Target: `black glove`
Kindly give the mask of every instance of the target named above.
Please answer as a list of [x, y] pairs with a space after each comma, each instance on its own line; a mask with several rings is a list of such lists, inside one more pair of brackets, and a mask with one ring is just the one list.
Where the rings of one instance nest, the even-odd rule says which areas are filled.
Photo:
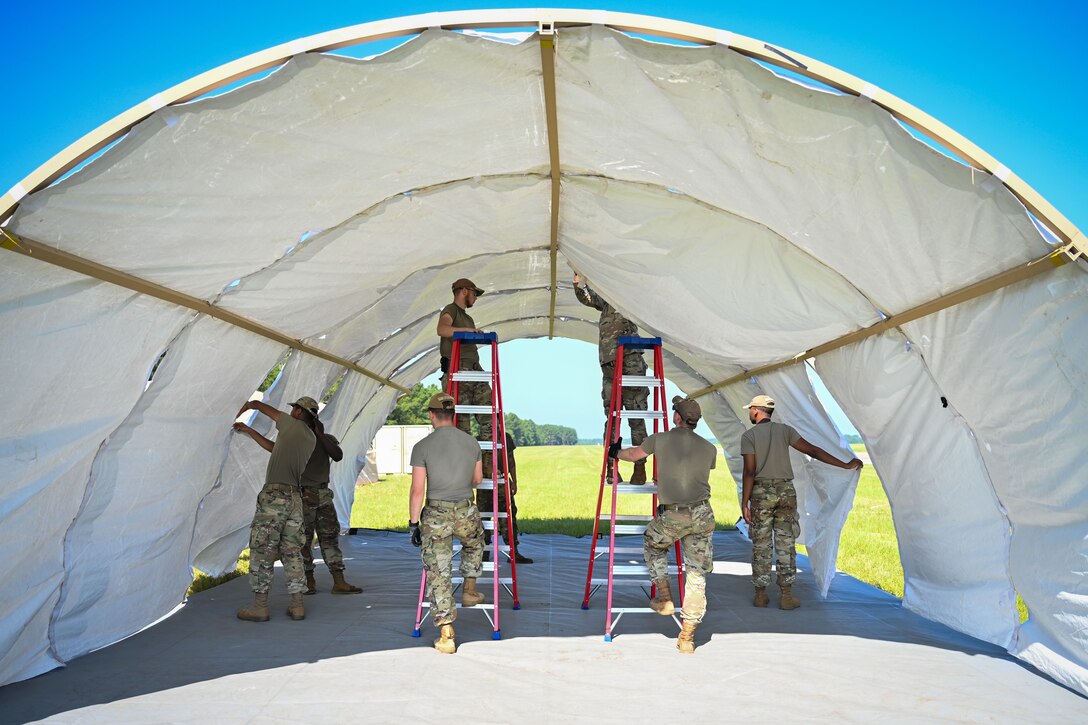
[[422, 543], [422, 539], [421, 530], [418, 522], [410, 522], [409, 524], [410, 538], [411, 544], [416, 547], [420, 547]]
[[621, 439], [618, 439], [609, 446], [608, 451], [608, 455], [610, 459], [616, 460], [619, 458], [619, 454], [621, 449]]

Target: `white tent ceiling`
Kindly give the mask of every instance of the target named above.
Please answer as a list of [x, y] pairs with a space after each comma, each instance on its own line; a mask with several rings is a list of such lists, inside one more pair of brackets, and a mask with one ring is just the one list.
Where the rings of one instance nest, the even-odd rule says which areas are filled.
[[[409, 387], [437, 368], [435, 322], [452, 280], [466, 275], [488, 290], [472, 314], [503, 340], [548, 335], [551, 312], [551, 161], [539, 38], [513, 45], [446, 30], [429, 30], [399, 48], [367, 61], [316, 53], [299, 54], [269, 76], [222, 95], [164, 107], [150, 115], [90, 166], [23, 199], [6, 227], [17, 238], [181, 292]], [[1053, 253], [1022, 204], [1001, 179], [955, 160], [912, 137], [881, 104], [782, 78], [725, 45], [695, 48], [651, 43], [588, 24], [556, 31], [555, 90], [561, 170], [555, 335], [594, 340], [594, 322], [565, 285], [575, 267], [646, 332], [665, 338], [667, 374], [688, 393], [731, 380], [701, 397], [709, 427], [734, 457], [744, 428], [738, 407], [757, 391], [777, 397], [782, 419], [842, 458], [849, 452], [810, 387], [802, 353]], [[190, 568], [227, 569], [243, 546], [262, 469], [258, 452], [228, 434], [232, 415], [288, 348], [247, 328], [23, 255], [6, 254], [0, 303], [8, 428], [0, 447], [8, 477], [0, 494], [0, 545], [13, 554], [0, 589], [0, 683], [27, 678], [131, 633], [175, 608], [190, 580]], [[905, 607], [1001, 645], [1073, 687], [1088, 693], [1088, 606], [1084, 577], [1088, 468], [1081, 451], [1088, 415], [1088, 276], [1068, 264], [816, 355], [814, 365], [863, 436], [892, 503], [906, 580]], [[799, 459], [795, 461], [812, 564], [826, 592], [857, 475]], [[322, 417], [361, 456], [395, 400], [397, 389], [349, 371]], [[336, 362], [296, 352], [271, 394], [273, 402], [325, 391], [345, 372]], [[347, 512], [358, 463], [352, 454], [333, 471], [342, 513]], [[1021, 593], [1033, 617], [1018, 627], [1014, 593]], [[795, 363], [752, 376], [751, 369], [793, 359]], [[149, 387], [148, 370], [165, 353]]]

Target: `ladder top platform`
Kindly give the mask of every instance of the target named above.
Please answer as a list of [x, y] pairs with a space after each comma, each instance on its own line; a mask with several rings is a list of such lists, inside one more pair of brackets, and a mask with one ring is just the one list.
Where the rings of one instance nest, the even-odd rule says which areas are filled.
[[[655, 347], [659, 347], [663, 344], [661, 337], [645, 338], [634, 336], [620, 336], [617, 342], [617, 346], [623, 346], [627, 348], [638, 348], [643, 349]], [[455, 339], [457, 334], [461, 333], [455, 333]]]
[[497, 333], [493, 332], [476, 333], [459, 331], [453, 334], [452, 339], [472, 343], [485, 343], [498, 342]]

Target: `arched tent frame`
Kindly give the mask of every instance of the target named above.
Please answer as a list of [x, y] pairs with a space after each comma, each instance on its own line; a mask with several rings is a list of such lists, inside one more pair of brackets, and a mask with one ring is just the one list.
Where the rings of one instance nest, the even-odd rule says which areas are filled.
[[[875, 347], [883, 332], [1021, 281], [1079, 256], [1084, 248], [1084, 236], [1029, 186], [976, 146], [914, 107], [861, 80], [806, 57], [747, 38], [696, 25], [620, 13], [556, 10], [516, 10], [432, 14], [364, 24], [284, 44], [219, 67], [145, 101], [84, 137], [37, 170], [0, 200], [0, 221], [12, 217], [24, 195], [42, 190], [159, 110], [197, 98], [242, 79], [282, 65], [299, 55], [333, 50], [372, 41], [420, 34], [430, 29], [534, 28], [538, 30], [549, 149], [552, 199], [550, 241], [551, 283], [548, 289], [551, 307], [547, 328], [533, 331], [535, 335], [554, 335], [557, 274], [560, 162], [560, 149], [553, 69], [554, 34], [562, 29], [593, 25], [698, 44], [723, 46], [748, 57], [819, 82], [843, 92], [868, 99], [900, 121], [926, 134], [979, 172], [990, 175], [1012, 193], [1061, 243], [1060, 248], [1001, 274], [928, 301], [904, 312], [885, 316], [880, 322], [788, 357], [717, 378], [718, 382], [685, 370], [681, 386], [695, 395], [719, 394], [714, 404], [738, 407], [746, 379], [759, 375], [774, 383], [779, 397], [795, 410], [804, 407], [806, 382], [798, 376], [798, 361], [838, 351], [851, 343], [872, 339]], [[7, 249], [224, 321], [230, 325], [357, 372], [369, 380], [352, 379], [372, 399], [391, 403], [398, 384], [357, 364], [206, 301], [4, 231], [8, 239], [0, 244]], [[420, 356], [403, 365], [415, 369], [434, 368], [434, 353], [415, 351]], [[353, 445], [364, 444], [369, 424], [353, 430]], [[679, 351], [668, 365], [680, 368], [687, 362]], [[849, 361], [829, 354], [829, 365], [849, 365]], [[291, 387], [276, 394], [289, 398]], [[836, 442], [814, 439], [826, 447]], [[351, 415], [353, 411], [335, 411], [336, 415]], [[719, 415], [718, 426], [730, 424]]]
[[[859, 78], [807, 56], [734, 33], [691, 23], [627, 13], [562, 9], [521, 9], [432, 13], [371, 22], [305, 37], [261, 51], [212, 69], [152, 97], [121, 114], [70, 145], [0, 197], [0, 225], [10, 218], [22, 198], [50, 184], [128, 132], [133, 126], [164, 107], [192, 100], [235, 82], [279, 66], [301, 53], [332, 51], [369, 42], [419, 34], [431, 28], [466, 30], [538, 28], [540, 35], [552, 179], [551, 240], [552, 285], [549, 336], [554, 334], [559, 211], [559, 151], [552, 38], [557, 28], [599, 25], [622, 31], [704, 45], [722, 45], [754, 59], [776, 66], [849, 94], [867, 98], [903, 122], [937, 142], [971, 166], [991, 175], [1007, 187], [1064, 245], [1060, 250], [1032, 263], [921, 306], [863, 330], [798, 353], [791, 358], [754, 369], [692, 392], [695, 398], [753, 375], [765, 373], [843, 346], [1045, 271], [1049, 260], [1055, 266], [1083, 255], [1086, 247], [1083, 233], [1036, 191], [989, 154], [952, 129], [912, 105]], [[203, 313], [217, 315], [229, 323], [337, 363], [406, 392], [399, 386], [348, 361], [262, 326], [218, 310], [201, 300], [183, 299], [177, 293], [40, 245], [34, 245], [8, 237], [0, 246], [179, 304]]]

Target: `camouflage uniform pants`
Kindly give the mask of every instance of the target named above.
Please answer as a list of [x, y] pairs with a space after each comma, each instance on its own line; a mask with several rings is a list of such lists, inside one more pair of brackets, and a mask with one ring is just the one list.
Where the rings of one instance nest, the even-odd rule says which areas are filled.
[[752, 565], [754, 587], [765, 587], [769, 585], [773, 557], [777, 563], [777, 581], [779, 585], [792, 585], [796, 578], [796, 540], [800, 533], [796, 492], [791, 480], [781, 479], [755, 480], [751, 493], [750, 506], [752, 520], [750, 535], [753, 544]]
[[305, 572], [314, 572], [313, 539], [316, 532], [324, 561], [330, 572], [344, 571], [343, 556], [338, 543], [340, 527], [333, 500], [333, 493], [327, 484], [323, 486], [301, 486], [304, 525], [302, 554]]
[[456, 620], [457, 612], [453, 594], [452, 577], [453, 536], [457, 537], [462, 544], [460, 571], [464, 578], [478, 578], [481, 573], [484, 531], [481, 524], [479, 512], [470, 498], [455, 502], [447, 502], [428, 500], [421, 513], [420, 522], [422, 539], [421, 556], [429, 586], [432, 618], [436, 625], [449, 624]]
[[[492, 392], [490, 384], [479, 382], [458, 382], [458, 389], [457, 404], [462, 405], [492, 406]], [[478, 440], [492, 441], [492, 414], [475, 414], [479, 429]], [[469, 415], [457, 415], [457, 427], [463, 431], [471, 435], [471, 421]], [[465, 371], [484, 371], [480, 363], [473, 363], [464, 365], [460, 370]], [[449, 390], [448, 374], [441, 377], [442, 390]], [[490, 460], [485, 460], [484, 465], [485, 471], [489, 470]]]
[[[632, 410], [647, 410], [649, 389], [645, 387], [626, 387], [621, 389], [622, 394], [621, 405], [623, 409]], [[612, 384], [616, 365], [614, 361], [601, 365], [602, 377], [602, 396], [604, 411], [607, 418], [611, 411]], [[644, 359], [641, 353], [624, 354], [622, 375], [646, 375], [647, 367]], [[647, 434], [646, 421], [641, 419], [629, 419], [632, 447], [638, 447], [645, 439]]]
[[678, 539], [681, 543], [684, 564], [685, 582], [682, 619], [697, 624], [702, 621], [706, 611], [705, 576], [713, 570], [713, 548], [712, 537], [715, 525], [714, 514], [709, 502], [701, 502], [689, 508], [667, 508], [649, 524], [644, 534], [644, 555], [652, 582], [668, 581], [668, 553]]
[[268, 593], [273, 578], [274, 562], [279, 558], [283, 563], [288, 592], [293, 594], [304, 592], [306, 588], [301, 550], [303, 545], [303, 521], [301, 497], [297, 487], [284, 484], [266, 484], [258, 494], [256, 510], [251, 526], [249, 579], [252, 590], [256, 593]]

